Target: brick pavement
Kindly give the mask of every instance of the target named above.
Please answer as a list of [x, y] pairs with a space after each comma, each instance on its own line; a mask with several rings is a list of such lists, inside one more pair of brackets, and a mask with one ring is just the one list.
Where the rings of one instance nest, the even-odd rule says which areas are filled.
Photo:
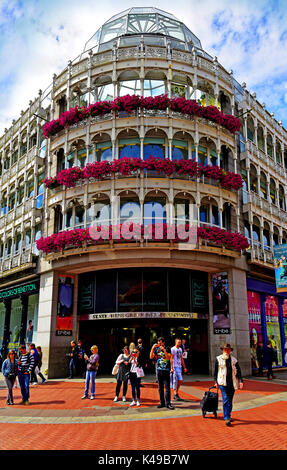
[[254, 450], [287, 450], [287, 381], [281, 380], [272, 381], [249, 379], [245, 380], [244, 390], [236, 392], [234, 401], [233, 422], [230, 428], [225, 427], [222, 415], [221, 399], [217, 420], [210, 414], [204, 419], [201, 414], [200, 401], [204, 392], [213, 383], [211, 379], [198, 381], [186, 377], [181, 390], [182, 402], [174, 402], [175, 410], [157, 410], [158, 398], [157, 384], [146, 380], [142, 389], [142, 406], [135, 409], [128, 406], [131, 400], [130, 388], [127, 395], [128, 402], [113, 403], [115, 387], [114, 379], [97, 378], [96, 383], [96, 397], [94, 401], [81, 399], [84, 389], [84, 380], [49, 380], [44, 384], [31, 387], [30, 406], [19, 405], [21, 397], [19, 388], [14, 389], [15, 406], [6, 406], [6, 389], [0, 388], [0, 450], [73, 450], [129, 450], [133, 449], [144, 450]]

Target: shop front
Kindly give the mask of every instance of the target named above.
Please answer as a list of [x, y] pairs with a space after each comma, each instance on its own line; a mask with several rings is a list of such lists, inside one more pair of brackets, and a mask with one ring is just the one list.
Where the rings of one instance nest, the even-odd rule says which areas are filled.
[[273, 365], [276, 367], [287, 367], [287, 298], [286, 293], [277, 293], [275, 284], [264, 282], [251, 278], [247, 278], [248, 317], [249, 323], [250, 344], [252, 369], [255, 374], [258, 368], [257, 351], [257, 346], [261, 341], [266, 348], [267, 341], [271, 341], [272, 346], [276, 351], [277, 358]]
[[[35, 279], [28, 282], [11, 286], [8, 288], [0, 290], [0, 332], [1, 354], [4, 359], [9, 349], [17, 349], [21, 343], [28, 341], [35, 342], [37, 338], [38, 308], [39, 300], [39, 280]], [[29, 331], [27, 331], [29, 325]]]
[[78, 287], [78, 303], [79, 335], [88, 349], [92, 344], [97, 344], [101, 353], [101, 372], [110, 373], [115, 360], [124, 346], [142, 339], [147, 357], [148, 370], [153, 373], [155, 368], [148, 358], [150, 349], [159, 336], [164, 336], [167, 346], [173, 346], [176, 337], [185, 339], [189, 352], [188, 357], [190, 366], [194, 373], [208, 374], [208, 278], [206, 273], [184, 269], [140, 268], [124, 268], [101, 271], [80, 275]]

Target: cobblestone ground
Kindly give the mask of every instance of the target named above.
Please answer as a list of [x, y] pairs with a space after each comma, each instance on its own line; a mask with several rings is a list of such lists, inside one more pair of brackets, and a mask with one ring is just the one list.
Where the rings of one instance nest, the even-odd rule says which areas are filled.
[[83, 380], [48, 380], [45, 384], [31, 386], [30, 406], [20, 406], [21, 396], [19, 387], [14, 389], [14, 406], [6, 406], [6, 390], [2, 384], [0, 391], [0, 450], [168, 450], [287, 450], [287, 381], [283, 379], [268, 382], [266, 379], [245, 379], [244, 389], [235, 393], [232, 425], [227, 428], [224, 423], [220, 396], [218, 415], [217, 419], [210, 413], [203, 419], [200, 408], [200, 401], [205, 391], [214, 383], [210, 380], [195, 380], [186, 377], [179, 393], [184, 401], [173, 403], [175, 410], [157, 409], [158, 401], [157, 384], [150, 381], [143, 382], [141, 407], [137, 408], [130, 407], [131, 398], [130, 387], [127, 396], [127, 402], [113, 402], [115, 387], [114, 379], [97, 378], [96, 383], [96, 400], [81, 400], [85, 386]]

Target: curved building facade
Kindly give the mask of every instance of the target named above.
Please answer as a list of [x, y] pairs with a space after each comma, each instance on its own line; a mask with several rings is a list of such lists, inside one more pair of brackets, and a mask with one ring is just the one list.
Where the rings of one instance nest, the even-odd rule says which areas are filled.
[[[285, 364], [284, 294], [276, 295], [273, 264], [273, 246], [287, 240], [286, 183], [285, 165], [287, 144], [287, 132], [243, 86], [213, 58], [203, 50], [200, 40], [181, 22], [168, 13], [152, 8], [131, 8], [108, 20], [86, 44], [82, 54], [53, 79], [51, 88], [42, 93], [21, 117], [1, 139], [2, 164], [1, 189], [2, 283], [0, 289], [3, 330], [2, 345], [6, 348], [17, 343], [11, 336], [11, 325], [18, 324], [19, 338], [26, 337], [26, 325], [33, 312], [34, 340], [42, 346], [49, 376], [56, 377], [67, 373], [66, 355], [72, 339], [81, 338], [87, 347], [97, 343], [102, 359], [102, 371], [110, 373], [115, 358], [124, 345], [142, 338], [147, 351], [158, 336], [164, 336], [171, 345], [178, 336], [186, 339], [190, 348], [191, 368], [194, 373], [210, 374], [220, 342], [232, 343], [245, 375], [257, 366], [251, 360], [254, 337], [276, 336], [281, 366]], [[277, 303], [279, 331], [268, 327], [266, 303]], [[253, 306], [255, 297], [261, 313]]]

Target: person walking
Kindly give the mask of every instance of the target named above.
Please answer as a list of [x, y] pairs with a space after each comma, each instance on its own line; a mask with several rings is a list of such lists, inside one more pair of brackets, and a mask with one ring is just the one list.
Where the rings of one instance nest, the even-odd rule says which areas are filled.
[[138, 369], [141, 368], [142, 370], [142, 365], [140, 361], [140, 352], [138, 346], [136, 346], [134, 350], [131, 352], [131, 356], [129, 361], [131, 365], [129, 376], [132, 392], [132, 399], [133, 399], [130, 405], [130, 406], [134, 406], [135, 405], [139, 407], [141, 403], [140, 400], [141, 393], [140, 392], [140, 378], [138, 375]]
[[43, 355], [41, 346], [37, 346], [38, 357], [38, 361], [37, 365], [35, 369], [35, 373], [37, 377], [37, 374], [42, 380], [42, 384], [46, 382], [46, 380], [42, 373], [41, 374], [42, 361]]
[[264, 358], [264, 350], [262, 341], [259, 341], [259, 342], [256, 349], [256, 353], [258, 364], [258, 376], [261, 377], [263, 376]]
[[173, 399], [179, 401], [183, 400], [179, 397], [179, 389], [183, 381], [182, 374], [182, 368], [186, 374], [187, 370], [183, 357], [183, 350], [180, 345], [182, 344], [181, 339], [177, 338], [175, 340], [175, 345], [171, 349], [171, 386], [173, 389]]
[[5, 379], [8, 391], [7, 394], [7, 405], [14, 405], [13, 394], [13, 388], [18, 372], [17, 355], [15, 350], [10, 350], [8, 353], [7, 357], [8, 358], [3, 361], [2, 368], [2, 373]]
[[30, 383], [31, 385], [35, 385], [38, 384], [37, 376], [35, 372], [37, 365], [38, 367], [39, 356], [38, 352], [34, 343], [31, 343], [29, 346], [30, 353], [34, 356], [34, 365], [31, 371], [30, 378]]
[[118, 357], [115, 364], [119, 365], [119, 369], [116, 377], [117, 381], [115, 397], [113, 401], [116, 402], [119, 400], [119, 395], [120, 393], [121, 387], [123, 384], [123, 396], [122, 401], [126, 402], [126, 396], [128, 385], [129, 376], [130, 368], [131, 366], [129, 361], [131, 357], [128, 346], [123, 347], [123, 351]]
[[217, 389], [220, 388], [222, 396], [224, 421], [227, 426], [230, 426], [231, 422], [231, 415], [235, 390], [243, 388], [243, 381], [239, 364], [237, 360], [231, 353], [233, 350], [229, 343], [225, 343], [221, 348], [222, 354], [216, 357], [214, 373], [215, 386]]
[[18, 361], [18, 378], [21, 391], [22, 400], [19, 404], [30, 405], [29, 399], [30, 393], [29, 389], [30, 379], [30, 374], [34, 366], [34, 355], [26, 350], [26, 346], [27, 345], [23, 344], [19, 346], [19, 351], [20, 355]]
[[170, 352], [165, 346], [165, 341], [163, 337], [157, 339], [157, 343], [153, 345], [150, 354], [150, 359], [154, 360], [155, 358], [157, 375], [158, 387], [160, 402], [159, 408], [167, 407], [169, 409], [173, 410], [174, 408], [170, 402], [170, 360], [171, 356]]
[[83, 347], [82, 339], [81, 341], [79, 338], [78, 343], [78, 371], [80, 375], [84, 378], [86, 377], [86, 363], [85, 358], [84, 356], [86, 355], [85, 350]]
[[[139, 356], [138, 361], [140, 362], [143, 369], [144, 370], [148, 369], [147, 368], [147, 361], [145, 357], [145, 351], [143, 345], [143, 341], [140, 337], [137, 342], [137, 347], [139, 351]], [[141, 378], [139, 378], [140, 386], [141, 387], [143, 388], [144, 386], [141, 382]]]
[[267, 379], [270, 380], [276, 378], [273, 373], [272, 365], [273, 365], [275, 353], [273, 347], [272, 348], [272, 343], [269, 339], [267, 342], [267, 346], [265, 350], [265, 354], [267, 369]]
[[79, 352], [78, 345], [77, 347], [75, 340], [71, 341], [71, 351], [69, 355], [70, 356], [69, 369], [69, 374], [70, 372], [69, 378], [72, 379], [75, 372], [77, 375], [78, 369], [78, 360]]
[[95, 399], [95, 380], [97, 373], [99, 365], [99, 359], [98, 348], [95, 344], [91, 347], [91, 351], [92, 353], [90, 357], [89, 357], [85, 354], [84, 353], [84, 358], [86, 362], [86, 372], [85, 391], [83, 397], [82, 395], [82, 399], [88, 399], [89, 397], [89, 385], [91, 381], [91, 395], [90, 399], [93, 400]]

